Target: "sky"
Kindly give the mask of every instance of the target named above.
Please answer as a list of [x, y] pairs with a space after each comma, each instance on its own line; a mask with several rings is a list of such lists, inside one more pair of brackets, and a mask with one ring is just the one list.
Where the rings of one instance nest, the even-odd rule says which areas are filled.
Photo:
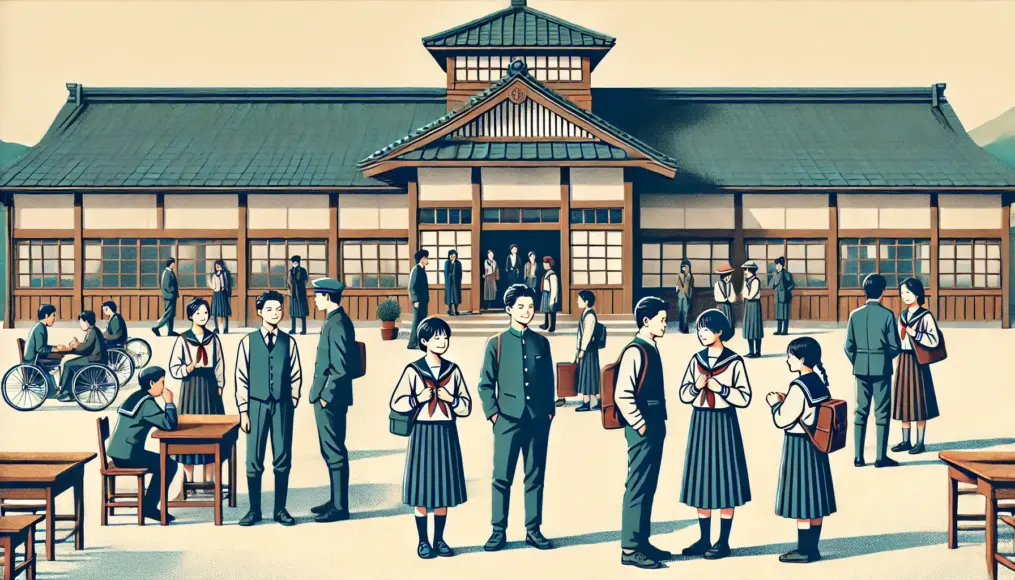
[[[507, 0], [0, 0], [0, 139], [35, 145], [67, 98], [67, 81], [92, 86], [180, 87], [195, 86], [245, 87], [444, 86], [446, 75], [421, 45], [420, 38], [508, 6]], [[722, 87], [832, 87], [925, 86], [947, 82], [946, 96], [969, 131], [1015, 106], [1015, 65], [1011, 60], [1015, 1], [943, 0], [529, 0], [529, 6], [617, 38], [617, 45], [593, 74], [593, 86]]]

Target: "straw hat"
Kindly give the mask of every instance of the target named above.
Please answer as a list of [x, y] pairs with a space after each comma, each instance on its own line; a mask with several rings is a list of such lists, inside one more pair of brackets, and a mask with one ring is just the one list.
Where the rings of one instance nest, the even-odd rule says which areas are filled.
[[729, 263], [730, 262], [723, 262], [714, 272], [715, 274], [722, 275], [733, 273], [735, 271]]

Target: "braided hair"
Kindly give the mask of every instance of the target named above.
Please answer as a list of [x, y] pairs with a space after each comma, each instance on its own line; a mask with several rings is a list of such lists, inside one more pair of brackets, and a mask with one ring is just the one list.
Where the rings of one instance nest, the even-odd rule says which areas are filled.
[[809, 336], [803, 336], [795, 339], [788, 345], [787, 352], [791, 355], [801, 360], [804, 365], [811, 368], [819, 376], [826, 386], [830, 384], [829, 376], [822, 362], [821, 358], [822, 354], [820, 344], [813, 338]]

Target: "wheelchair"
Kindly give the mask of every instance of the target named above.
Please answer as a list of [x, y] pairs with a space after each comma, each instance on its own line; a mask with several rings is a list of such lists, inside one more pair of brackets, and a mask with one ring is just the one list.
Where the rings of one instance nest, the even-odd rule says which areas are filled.
[[123, 348], [133, 359], [136, 369], [141, 369], [146, 367], [151, 360], [152, 352], [150, 344], [142, 338], [134, 337], [127, 340]]
[[[0, 384], [0, 393], [7, 404], [12, 408], [19, 411], [31, 411], [41, 406], [48, 397], [52, 386], [54, 391], [58, 380], [57, 375], [62, 371], [60, 366], [49, 369], [35, 361], [27, 362], [24, 359], [25, 340], [18, 338], [19, 356], [20, 362], [5, 373]], [[98, 412], [104, 410], [115, 400], [121, 385], [120, 378], [109, 365], [94, 363], [78, 369], [73, 378], [71, 386], [73, 396], [80, 407], [88, 411]], [[115, 355], [118, 363], [123, 364], [121, 359], [128, 359], [130, 374], [133, 375], [133, 359], [122, 351]]]

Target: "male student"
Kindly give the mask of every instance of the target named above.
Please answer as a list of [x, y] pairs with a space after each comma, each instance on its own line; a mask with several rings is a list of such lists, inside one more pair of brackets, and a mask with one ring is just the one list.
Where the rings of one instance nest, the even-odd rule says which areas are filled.
[[156, 325], [151, 329], [156, 336], [161, 336], [159, 330], [164, 325], [167, 329], [167, 336], [176, 336], [176, 334], [173, 329], [176, 316], [177, 301], [179, 297], [179, 292], [177, 276], [174, 270], [175, 260], [169, 257], [165, 262], [165, 268], [162, 273], [160, 281], [160, 288], [164, 306], [164, 311], [162, 316]]
[[56, 319], [56, 308], [50, 304], [42, 304], [37, 311], [38, 322], [32, 327], [25, 345], [24, 362], [37, 365], [43, 369], [49, 388], [49, 396], [53, 396], [55, 392], [55, 383], [51, 371], [59, 366], [59, 359], [49, 357], [52, 352], [64, 352], [67, 348], [59, 346], [50, 346], [48, 342], [48, 328], [54, 326]]
[[511, 487], [520, 453], [524, 457], [525, 483], [526, 544], [541, 550], [552, 549], [552, 543], [541, 534], [543, 492], [550, 425], [555, 413], [554, 369], [548, 339], [528, 328], [534, 317], [534, 291], [523, 283], [509, 286], [503, 297], [506, 311], [510, 317], [510, 327], [487, 342], [478, 388], [485, 416], [491, 422], [494, 435], [492, 533], [484, 547], [485, 551], [497, 551], [505, 547]]
[[429, 287], [427, 274], [425, 269], [429, 261], [429, 252], [424, 249], [416, 252], [414, 256], [415, 264], [412, 269], [410, 276], [408, 291], [413, 310], [413, 319], [407, 349], [412, 350], [418, 350], [417, 330], [419, 325], [428, 315]]
[[777, 330], [774, 335], [788, 335], [790, 315], [790, 310], [795, 284], [792, 274], [785, 268], [785, 257], [777, 257], [774, 262], [776, 271], [770, 279], [769, 285], [773, 290], [775, 301], [775, 316], [777, 323]]
[[57, 400], [61, 402], [70, 402], [74, 400], [72, 392], [72, 382], [75, 374], [82, 368], [90, 364], [108, 364], [106, 343], [96, 326], [96, 317], [94, 311], [84, 310], [78, 317], [79, 326], [85, 333], [84, 341], [79, 342], [73, 339], [65, 353], [79, 355], [77, 358], [65, 360], [61, 374], [60, 392]]
[[102, 312], [109, 320], [105, 330], [102, 335], [106, 342], [107, 348], [118, 348], [124, 346], [128, 338], [127, 327], [122, 315], [118, 313], [115, 301], [107, 301], [102, 304]]

